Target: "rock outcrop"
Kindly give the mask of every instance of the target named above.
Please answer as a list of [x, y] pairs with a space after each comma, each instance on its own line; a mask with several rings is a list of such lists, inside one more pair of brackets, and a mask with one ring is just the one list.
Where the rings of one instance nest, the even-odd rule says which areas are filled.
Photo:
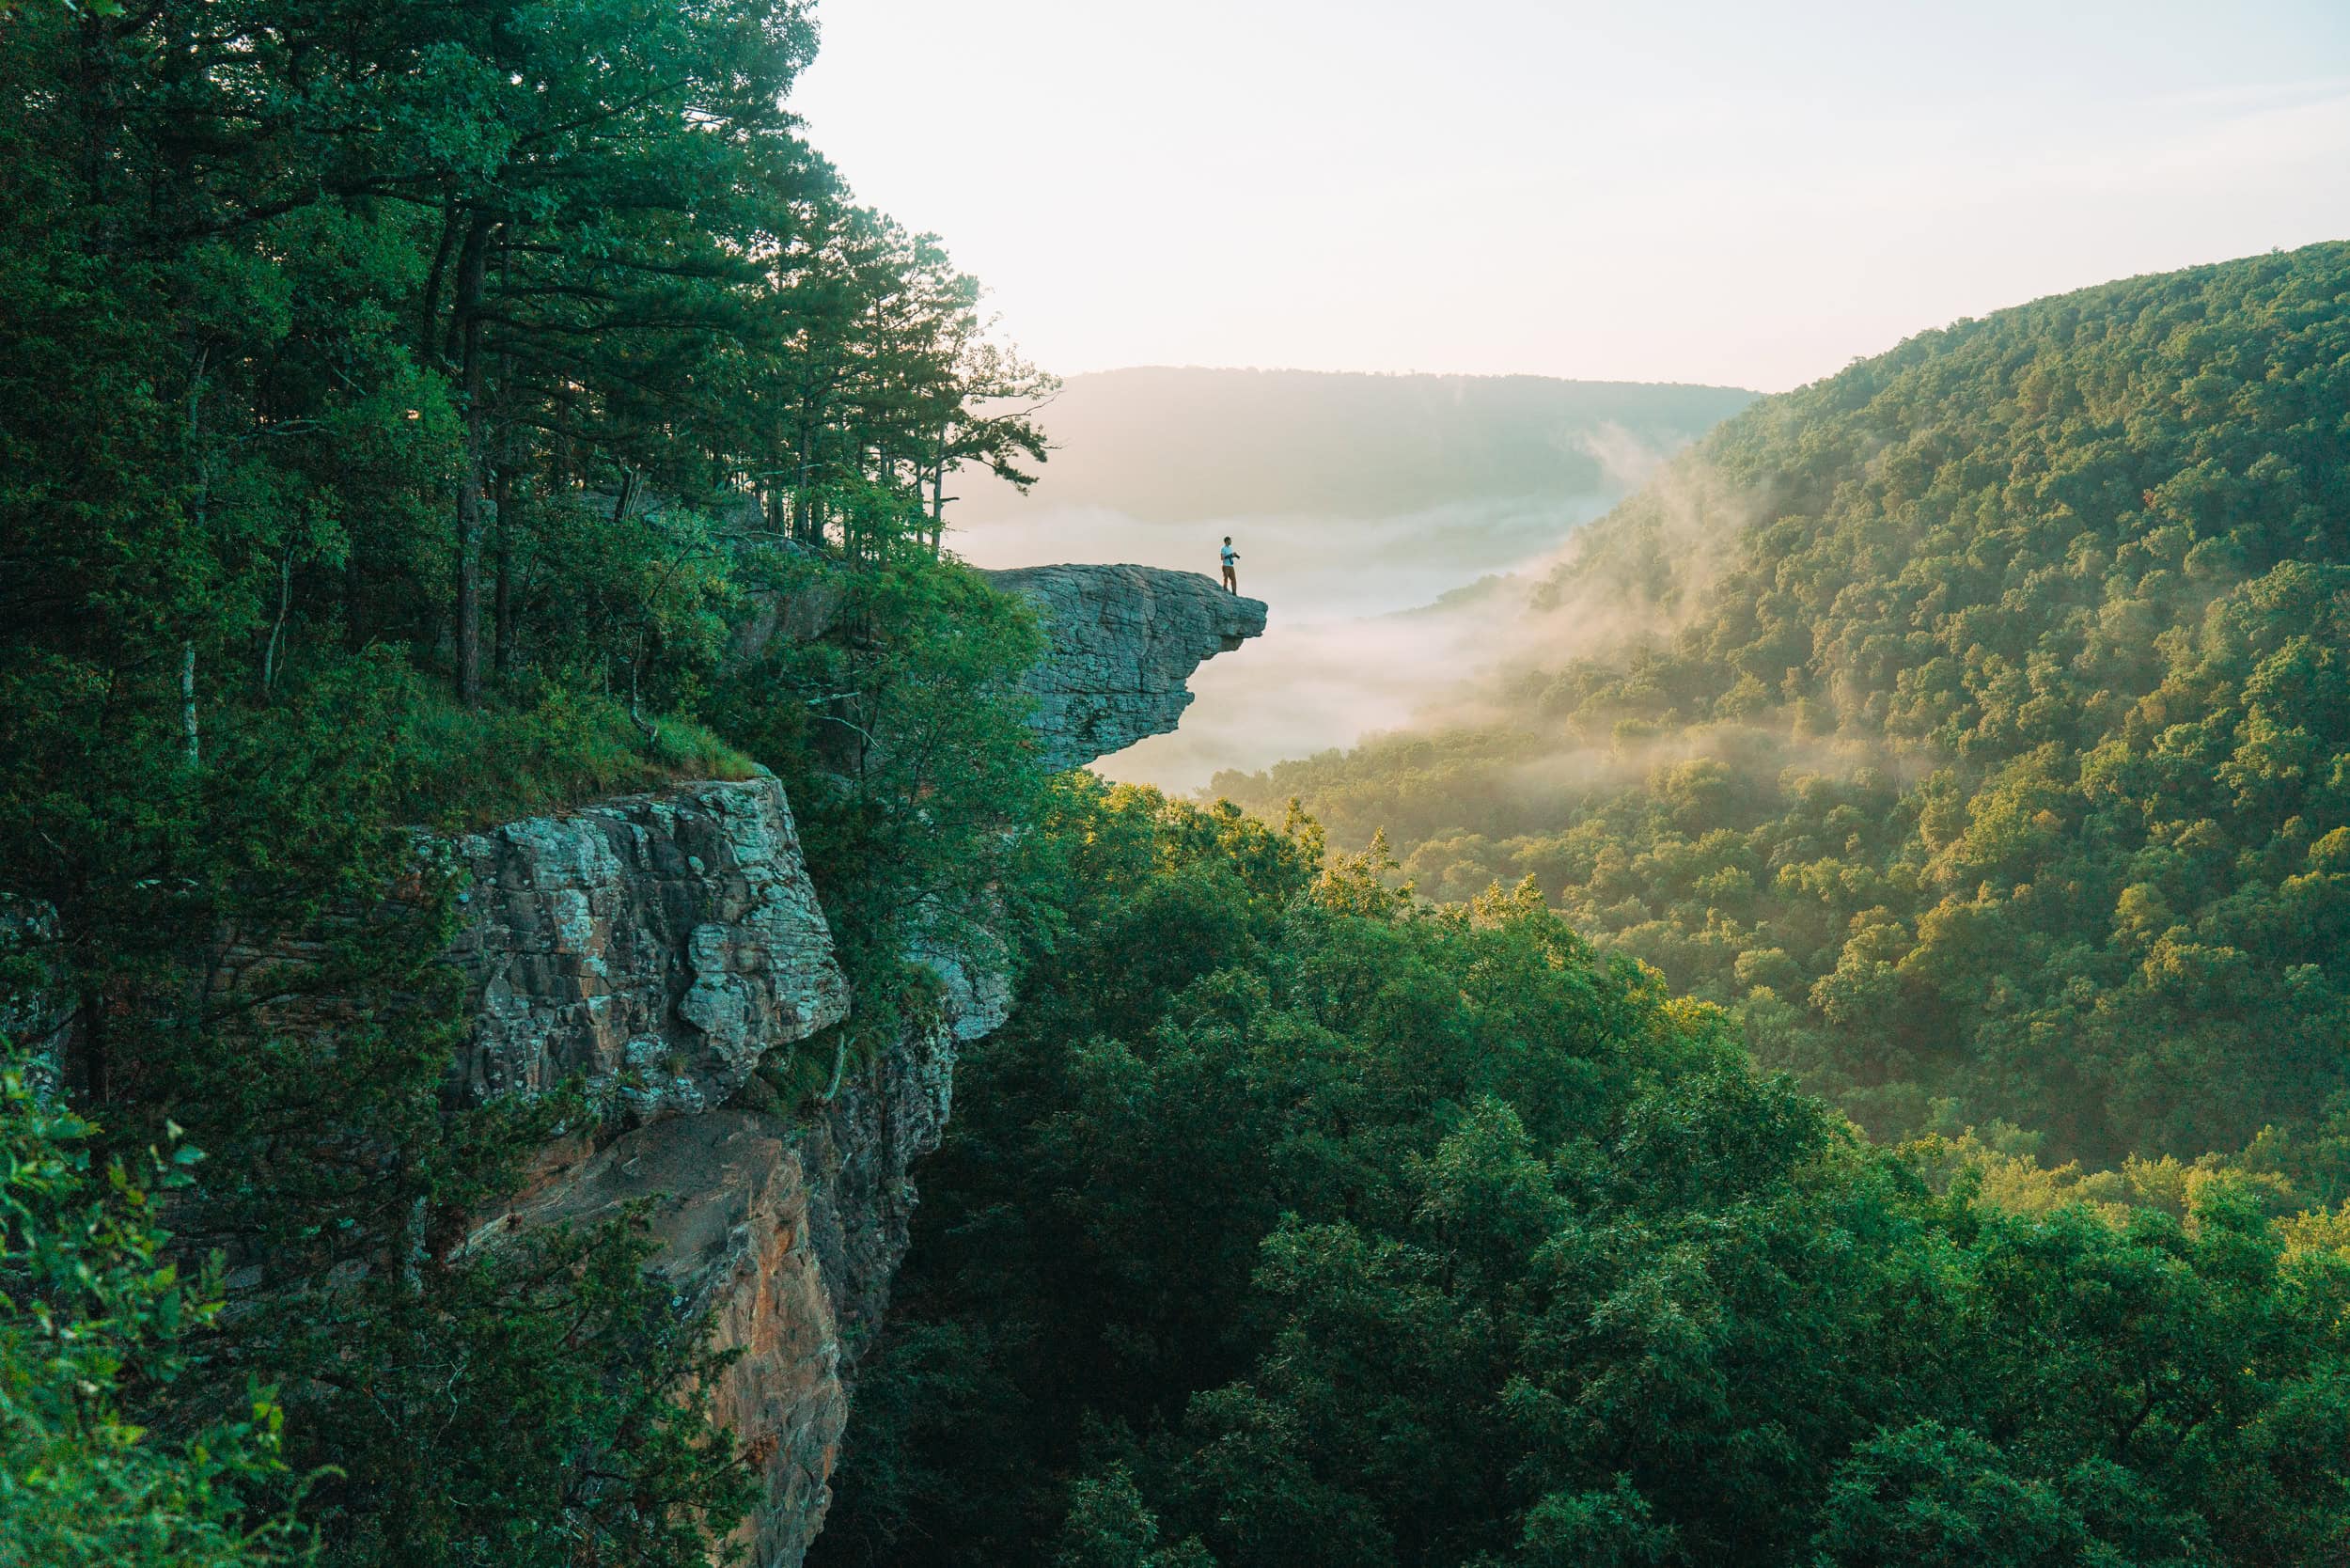
[[615, 1088], [635, 1120], [709, 1109], [741, 1088], [766, 1051], [800, 1041], [845, 1016], [850, 997], [779, 782], [759, 776], [610, 802], [562, 816], [528, 819], [462, 839], [456, 848], [471, 871], [470, 917], [450, 953], [474, 983], [477, 1025], [457, 1074], [472, 1097], [541, 1092], [575, 1074], [585, 1074], [592, 1093]]
[[1024, 595], [1037, 606], [1050, 649], [1023, 684], [1038, 704], [1034, 721], [1045, 743], [1046, 765], [1054, 771], [1074, 768], [1120, 750], [1145, 737], [1171, 731], [1193, 698], [1185, 682], [1202, 662], [1264, 632], [1268, 609], [1262, 602], [1228, 593], [1208, 578], [1192, 572], [1129, 565], [1058, 565], [984, 572], [995, 588]]
[[[949, 1111], [956, 1048], [1000, 1027], [1010, 1007], [1004, 955], [980, 933], [922, 939], [909, 955], [939, 978], [939, 1011], [843, 1081], [818, 1113], [795, 1123], [724, 1103], [770, 1049], [786, 1048], [842, 1016], [847, 998], [779, 785], [706, 784], [507, 825], [457, 846], [473, 872], [475, 911], [453, 953], [477, 985], [478, 1025], [458, 1074], [468, 1093], [536, 1092], [577, 1071], [615, 1087], [625, 1114], [605, 1137], [551, 1152], [533, 1190], [475, 1236], [479, 1246], [519, 1228], [594, 1218], [645, 1200], [682, 1309], [709, 1316], [718, 1346], [740, 1351], [715, 1392], [716, 1412], [743, 1440], [761, 1477], [763, 1498], [738, 1536], [757, 1568], [796, 1568], [823, 1521], [858, 1349], [878, 1334], [915, 1203], [911, 1166], [936, 1147]], [[1266, 608], [1191, 573], [1137, 567], [1058, 566], [987, 574], [1038, 604], [1050, 650], [1026, 682], [1049, 768], [1074, 768], [1173, 727], [1191, 699], [1184, 682], [1200, 663], [1262, 632]]]
[[728, 1103], [770, 1052], [787, 1051], [844, 1017], [849, 998], [780, 783], [764, 776], [739, 782], [706, 782], [506, 824], [452, 846], [471, 872], [466, 920], [449, 954], [472, 982], [475, 1027], [453, 1070], [461, 1091], [474, 1098], [540, 1092], [577, 1074], [609, 1113], [601, 1126], [545, 1150], [527, 1191], [476, 1230], [465, 1245], [480, 1248], [540, 1225], [593, 1221], [643, 1200], [681, 1311], [709, 1320], [717, 1347], [739, 1352], [714, 1392], [716, 1413], [746, 1446], [764, 1494], [737, 1537], [759, 1568], [797, 1565], [824, 1516], [857, 1351], [877, 1335], [916, 1203], [910, 1168], [937, 1146], [949, 1111], [956, 1050], [1002, 1024], [1011, 1004], [1000, 946], [944, 919], [908, 955], [938, 978], [935, 1006], [871, 1060], [843, 1072], [831, 1097], [796, 1120]]
[[[714, 1392], [716, 1412], [744, 1443], [760, 1476], [763, 1497], [737, 1537], [757, 1568], [796, 1568], [824, 1516], [857, 1354], [879, 1331], [916, 1203], [911, 1167], [936, 1147], [949, 1112], [956, 1049], [1001, 1026], [1010, 1007], [1005, 955], [988, 937], [945, 921], [907, 955], [939, 978], [937, 1011], [840, 1080], [828, 1102], [795, 1121], [728, 1103], [770, 1051], [788, 1050], [844, 1016], [849, 999], [780, 784], [765, 778], [701, 784], [507, 824], [454, 846], [472, 872], [469, 918], [451, 953], [474, 984], [478, 1022], [455, 1073], [465, 1094], [536, 1093], [579, 1073], [616, 1112], [600, 1134], [550, 1150], [529, 1192], [475, 1233], [473, 1247], [539, 1225], [593, 1219], [644, 1200], [682, 1311], [708, 1315], [717, 1346], [739, 1351]], [[1058, 566], [987, 574], [1038, 604], [1051, 650], [1026, 681], [1050, 768], [1077, 767], [1175, 725], [1191, 698], [1183, 683], [1202, 661], [1262, 632], [1266, 608], [1191, 573], [1137, 567]], [[765, 635], [806, 635], [822, 629], [778, 615]]]
[[[1022, 682], [1036, 703], [1032, 723], [1043, 743], [1045, 765], [1053, 772], [1080, 767], [1152, 735], [1171, 731], [1193, 698], [1185, 682], [1202, 662], [1263, 633], [1268, 614], [1264, 602], [1232, 595], [1198, 573], [1134, 565], [1054, 565], [979, 572], [994, 588], [1027, 598], [1038, 611], [1047, 641], [1046, 654]], [[839, 578], [818, 572], [789, 589], [768, 592], [738, 635], [732, 657], [748, 663], [776, 641], [810, 639], [829, 632], [846, 598]]]
[[764, 1496], [737, 1536], [760, 1568], [798, 1564], [823, 1516], [857, 1350], [876, 1334], [909, 1233], [912, 1163], [935, 1149], [948, 1114], [956, 1048], [1001, 1024], [1010, 1001], [999, 960], [984, 940], [930, 943], [913, 955], [940, 977], [938, 1006], [872, 1060], [844, 1072], [829, 1099], [796, 1120], [726, 1103], [769, 1052], [788, 1050], [845, 1015], [849, 998], [780, 784], [766, 777], [705, 783], [507, 824], [453, 846], [472, 871], [468, 919], [449, 955], [472, 979], [477, 1023], [455, 1070], [462, 1090], [476, 1097], [539, 1092], [577, 1073], [611, 1113], [600, 1127], [544, 1151], [528, 1190], [468, 1238], [476, 1249], [545, 1224], [593, 1221], [644, 1200], [680, 1311], [709, 1320], [716, 1346], [739, 1352], [714, 1391], [716, 1413], [743, 1442], [760, 1476]]

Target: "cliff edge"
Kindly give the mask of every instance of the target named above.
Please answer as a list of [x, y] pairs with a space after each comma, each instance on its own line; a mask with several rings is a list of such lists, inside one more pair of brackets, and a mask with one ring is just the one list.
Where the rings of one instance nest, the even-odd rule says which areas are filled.
[[[450, 1065], [449, 1090], [475, 1103], [584, 1081], [595, 1116], [540, 1151], [525, 1189], [476, 1218], [462, 1249], [494, 1248], [540, 1225], [585, 1224], [643, 1203], [679, 1312], [708, 1320], [715, 1345], [738, 1352], [713, 1390], [715, 1412], [738, 1435], [761, 1492], [733, 1540], [758, 1568], [796, 1568], [822, 1522], [858, 1351], [879, 1331], [916, 1200], [910, 1168], [937, 1146], [948, 1120], [958, 1048], [998, 1028], [1011, 1006], [1005, 953], [985, 933], [939, 933], [906, 955], [938, 977], [934, 1001], [869, 1059], [852, 1063], [824, 1032], [846, 1018], [852, 1001], [782, 784], [763, 772], [745, 780], [696, 782], [515, 821], [438, 844], [468, 871], [462, 921], [446, 959], [464, 975], [473, 1027]], [[1024, 681], [1043, 762], [1056, 771], [1080, 766], [1174, 726], [1193, 698], [1183, 684], [1201, 662], [1262, 633], [1267, 608], [1192, 573], [1140, 567], [1060, 565], [985, 574], [1038, 606], [1048, 651]], [[44, 905], [0, 906], [0, 1025], [35, 1043], [46, 1083], [73, 1048], [74, 1011], [49, 976], [55, 920]], [[317, 962], [319, 932], [300, 929], [225, 949], [219, 983], [258, 993], [268, 969]], [[833, 1069], [829, 1093], [789, 1108], [743, 1091], [767, 1058], [819, 1051]], [[776, 616], [769, 635], [821, 635]]]
[[[780, 784], [766, 778], [696, 785], [508, 824], [458, 844], [473, 873], [472, 917], [451, 953], [475, 985], [477, 1028], [457, 1074], [472, 1095], [534, 1091], [580, 1071], [619, 1114], [602, 1135], [550, 1151], [533, 1188], [477, 1231], [472, 1246], [538, 1225], [589, 1222], [643, 1201], [682, 1309], [709, 1317], [716, 1344], [739, 1353], [714, 1391], [716, 1413], [738, 1434], [760, 1479], [762, 1498], [734, 1538], [759, 1568], [795, 1568], [822, 1523], [858, 1351], [879, 1331], [916, 1200], [911, 1167], [936, 1148], [948, 1116], [957, 1048], [1000, 1026], [1010, 1005], [1001, 954], [982, 939], [910, 953], [940, 979], [937, 1011], [845, 1078], [813, 1114], [789, 1121], [728, 1100], [767, 1051], [791, 1049], [843, 1016], [848, 999]], [[1193, 573], [1134, 566], [1058, 565], [984, 574], [1036, 605], [1048, 651], [1024, 681], [1045, 766], [1073, 769], [1174, 727], [1193, 698], [1184, 683], [1202, 662], [1263, 632], [1267, 608]]]

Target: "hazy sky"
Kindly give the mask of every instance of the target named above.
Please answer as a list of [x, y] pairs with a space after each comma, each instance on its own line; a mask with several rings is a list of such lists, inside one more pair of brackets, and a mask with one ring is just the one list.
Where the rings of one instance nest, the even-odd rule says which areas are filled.
[[796, 102], [862, 198], [946, 239], [960, 262], [990, 284], [1006, 336], [1061, 373], [1145, 363], [1499, 372], [1789, 387], [1928, 326], [2107, 278], [2350, 235], [2350, 0], [2217, 3], [1681, 4], [1353, 0], [821, 0], [822, 52]]

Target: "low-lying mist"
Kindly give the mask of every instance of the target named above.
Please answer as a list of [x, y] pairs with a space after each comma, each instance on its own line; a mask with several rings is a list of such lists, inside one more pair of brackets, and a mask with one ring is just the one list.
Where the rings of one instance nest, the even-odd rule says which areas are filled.
[[1105, 776], [1188, 792], [1226, 768], [1253, 770], [1419, 721], [1473, 675], [1512, 651], [1496, 635], [1518, 617], [1527, 591], [1574, 529], [1607, 510], [1618, 496], [1599, 493], [1573, 497], [1456, 503], [1385, 519], [1315, 516], [1222, 517], [1188, 524], [1148, 523], [1104, 508], [1040, 508], [1033, 518], [991, 523], [950, 536], [949, 545], [974, 565], [989, 568], [1073, 560], [1127, 562], [1215, 573], [1217, 547], [1228, 533], [1238, 550], [1241, 591], [1269, 604], [1268, 632], [1236, 652], [1208, 661], [1191, 680], [1197, 698], [1176, 733], [1154, 737], [1094, 765]]

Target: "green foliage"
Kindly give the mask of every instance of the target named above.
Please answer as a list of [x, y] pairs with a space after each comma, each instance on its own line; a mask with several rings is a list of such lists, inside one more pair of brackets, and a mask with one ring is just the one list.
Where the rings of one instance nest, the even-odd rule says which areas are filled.
[[1031, 963], [1021, 1012], [967, 1056], [947, 1146], [931, 1168], [892, 1336], [867, 1368], [821, 1563], [1302, 1564], [2264, 1563], [2323, 1560], [2345, 1548], [2342, 1421], [2350, 1417], [2350, 1262], [2325, 1216], [2280, 1227], [2253, 1183], [2217, 1171], [2176, 1183], [2177, 1211], [2060, 1200], [2026, 1215], [1983, 1201], [1980, 1170], [1941, 1153], [1872, 1149], [1824, 1105], [1748, 1065], [1730, 1020], [1586, 944], [1529, 888], [1437, 910], [1391, 896], [1374, 858], [1323, 867], [1313, 832], [1077, 779], [1063, 786], [1034, 862], [1058, 877], [1072, 921]]
[[652, 789], [682, 779], [750, 777], [758, 765], [702, 725], [672, 715], [660, 719], [649, 738], [619, 700], [551, 688], [528, 709], [494, 704], [470, 711], [421, 682], [401, 716], [397, 749], [404, 777], [397, 808], [409, 821], [484, 824], [551, 811], [578, 801]]
[[2350, 1088], [2339, 833], [2350, 824], [2350, 449], [2337, 413], [2350, 394], [2350, 247], [2326, 245], [2087, 290], [1927, 334], [1808, 388], [1761, 400], [1584, 536], [1509, 651], [1528, 663], [1489, 693], [1510, 716], [1494, 729], [1391, 737], [1214, 786], [1262, 813], [1297, 795], [1348, 845], [1385, 827], [1423, 894], [1454, 901], [1531, 873], [1579, 931], [1740, 1014], [1751, 1049], [1888, 1137], [1926, 1128], [1937, 1103], [2047, 1132], [2052, 1153], [2094, 1160], [2239, 1148], [2272, 1125], [2305, 1148], [2327, 1100]]
[[179, 1437], [143, 1428], [127, 1412], [135, 1400], [170, 1387], [185, 1369], [190, 1343], [221, 1312], [216, 1264], [195, 1280], [181, 1278], [158, 1222], [159, 1193], [186, 1187], [198, 1152], [185, 1145], [146, 1158], [148, 1177], [128, 1162], [94, 1168], [86, 1122], [34, 1096], [18, 1061], [0, 1069], [0, 1561], [70, 1568], [239, 1568], [309, 1560], [306, 1534], [286, 1518], [249, 1514], [247, 1500], [282, 1484], [281, 1415], [267, 1389], [252, 1389], [240, 1415]]
[[788, 563], [771, 591], [780, 611], [819, 605], [827, 629], [815, 638], [776, 637], [758, 659], [729, 669], [713, 683], [705, 707], [711, 721], [784, 781], [838, 953], [859, 996], [860, 1033], [893, 1033], [902, 956], [924, 943], [994, 942], [975, 929], [1033, 921], [1019, 882], [1005, 880], [1020, 825], [1037, 815], [1043, 782], [1014, 684], [1042, 651], [1034, 617], [1023, 601], [993, 590], [975, 572], [902, 545], [862, 564]]
[[728, 1359], [706, 1349], [706, 1324], [679, 1316], [667, 1289], [645, 1268], [653, 1247], [634, 1218], [591, 1231], [525, 1238], [509, 1251], [429, 1262], [421, 1273], [378, 1272], [344, 1286], [326, 1310], [238, 1335], [237, 1350], [300, 1379], [306, 1394], [289, 1409], [303, 1451], [337, 1470], [310, 1489], [302, 1508], [333, 1544], [332, 1560], [350, 1563], [653, 1564], [700, 1568], [747, 1509], [756, 1490], [729, 1435], [713, 1422], [708, 1389]]

